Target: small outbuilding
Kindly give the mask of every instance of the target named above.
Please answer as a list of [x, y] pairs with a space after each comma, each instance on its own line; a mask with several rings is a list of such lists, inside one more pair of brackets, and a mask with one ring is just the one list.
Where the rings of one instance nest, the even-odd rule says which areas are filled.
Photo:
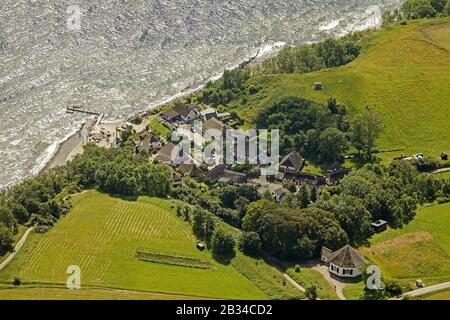
[[388, 222], [384, 220], [378, 220], [372, 223], [371, 222], [372, 229], [373, 227], [374, 232], [379, 233], [381, 233], [387, 230]]
[[441, 160], [446, 161], [448, 160], [448, 154], [444, 152], [442, 152], [441, 155]]
[[319, 91], [323, 89], [323, 84], [320, 82], [315, 82], [313, 87], [314, 87], [315, 90]]
[[196, 245], [196, 248], [201, 251], [204, 251], [206, 248], [205, 244], [204, 244], [200, 242], [199, 241]]

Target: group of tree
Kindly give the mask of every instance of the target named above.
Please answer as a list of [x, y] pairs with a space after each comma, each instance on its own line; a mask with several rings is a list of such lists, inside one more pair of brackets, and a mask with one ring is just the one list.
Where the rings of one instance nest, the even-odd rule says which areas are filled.
[[370, 159], [376, 141], [383, 131], [383, 125], [377, 113], [368, 107], [350, 123], [346, 117], [346, 108], [331, 97], [324, 106], [301, 98], [291, 97], [286, 97], [258, 114], [256, 122], [258, 128], [278, 129], [281, 131], [280, 152], [286, 154], [294, 150], [305, 156], [307, 159], [326, 164], [343, 161], [346, 153], [352, 144], [358, 150], [363, 150]]
[[[314, 207], [310, 207], [306, 209], [288, 208], [283, 207], [272, 201], [263, 199], [251, 204], [243, 221], [243, 230], [247, 232], [242, 247], [249, 249], [253, 252], [258, 246], [259, 240], [263, 250], [272, 255], [287, 260], [302, 260], [309, 259], [318, 255], [322, 246], [325, 246], [332, 249], [337, 249], [344, 245], [348, 242], [348, 237], [333, 214], [324, 210]], [[255, 244], [250, 245], [250, 241]]]
[[218, 81], [207, 83], [205, 89], [197, 96], [197, 100], [199, 103], [203, 103], [215, 106], [226, 105], [230, 102], [243, 94], [254, 93], [255, 87], [248, 88], [247, 82], [250, 78], [250, 73], [248, 69], [239, 69], [225, 70], [223, 75]]
[[352, 61], [359, 56], [361, 49], [360, 41], [365, 32], [356, 32], [337, 39], [333, 38], [329, 38], [317, 43], [311, 44], [304, 44], [296, 46], [285, 46], [278, 54], [271, 58], [264, 60], [257, 70], [258, 72], [267, 73], [306, 73], [328, 68], [344, 65]]
[[450, 16], [450, 0], [406, 0], [404, 4], [402, 5], [401, 10], [404, 15], [406, 19], [411, 19], [432, 18], [438, 16]]

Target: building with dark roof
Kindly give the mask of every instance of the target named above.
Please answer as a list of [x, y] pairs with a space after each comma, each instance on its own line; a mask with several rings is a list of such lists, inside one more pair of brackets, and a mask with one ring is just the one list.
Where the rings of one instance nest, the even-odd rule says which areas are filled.
[[329, 170], [328, 169], [326, 176], [325, 175], [327, 185], [333, 186], [338, 184], [343, 178], [351, 172], [351, 170], [343, 168], [339, 168], [341, 169]]
[[364, 264], [364, 257], [357, 250], [353, 248], [349, 245], [347, 245], [342, 248], [338, 250], [333, 252], [329, 248], [322, 247], [321, 258], [322, 261], [327, 264], [329, 268], [329, 272], [339, 277], [348, 278], [357, 277], [362, 274], [362, 267]]
[[197, 112], [194, 105], [187, 104], [177, 103], [173, 109], [176, 112], [180, 115], [182, 120], [186, 122], [190, 122], [196, 119], [197, 117]]
[[203, 129], [205, 132], [211, 130], [216, 130], [224, 135], [225, 133], [225, 125], [220, 121], [215, 118], [211, 118], [203, 124]]
[[279, 165], [280, 171], [284, 172], [291, 171], [295, 172], [299, 172], [303, 169], [305, 162], [305, 160], [296, 152], [292, 152], [287, 155], [281, 160]]
[[172, 164], [178, 158], [181, 164], [185, 155], [184, 154], [182, 147], [178, 145], [176, 145], [170, 142], [166, 145], [160, 149], [155, 158], [155, 162], [156, 161], [167, 164]]

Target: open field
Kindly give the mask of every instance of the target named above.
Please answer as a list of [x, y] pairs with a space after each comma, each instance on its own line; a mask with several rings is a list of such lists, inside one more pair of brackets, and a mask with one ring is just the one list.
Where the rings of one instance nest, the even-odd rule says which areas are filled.
[[[102, 287], [213, 298], [252, 299], [263, 299], [268, 297], [249, 280], [231, 266], [227, 266], [214, 262], [209, 252], [200, 252], [195, 247], [196, 241], [192, 235], [190, 225], [180, 220], [174, 212], [174, 201], [142, 197], [135, 202], [131, 202], [112, 197], [93, 191], [89, 191], [74, 197], [75, 205], [69, 214], [63, 218], [47, 234], [33, 234], [16, 257], [0, 274], [0, 281], [9, 282], [17, 276], [26, 284], [65, 284], [67, 277], [66, 270], [69, 265], [78, 265], [81, 269], [81, 286]], [[141, 261], [135, 257], [137, 248], [144, 248], [157, 252], [164, 252], [211, 261], [214, 266], [209, 269], [199, 269]]]
[[395, 230], [391, 229], [384, 233], [375, 235], [371, 240], [371, 247], [361, 249], [368, 259], [380, 267], [384, 277], [401, 280], [403, 284], [408, 284], [414, 287], [414, 283], [416, 279], [422, 279], [428, 285], [440, 282], [447, 281], [450, 277], [450, 203], [420, 208], [414, 220], [402, 229]]
[[0, 288], [0, 300], [68, 300], [66, 299], [75, 300], [176, 300], [180, 299], [184, 300], [199, 299], [199, 297], [152, 293], [112, 289], [94, 288], [84, 288], [80, 290], [70, 290], [66, 288], [48, 287], [32, 287], [23, 286], [16, 288], [11, 287], [5, 288]]
[[[420, 152], [428, 156], [436, 157], [443, 151], [450, 152], [450, 140], [448, 134], [450, 119], [450, 19], [409, 22], [407, 26], [394, 26], [385, 28], [381, 31], [372, 32], [364, 39], [363, 50], [359, 58], [346, 66], [307, 74], [285, 74], [256, 76], [250, 80], [250, 84], [261, 87], [259, 93], [245, 97], [248, 102], [243, 106], [241, 100], [234, 102], [230, 105], [251, 122], [259, 111], [271, 105], [286, 96], [297, 96], [307, 98], [322, 103], [332, 96], [347, 105], [350, 117], [359, 112], [367, 105], [374, 107], [381, 115], [385, 124], [385, 131], [378, 145], [382, 159], [389, 160], [403, 153], [409, 155]], [[313, 82], [323, 82], [323, 91], [316, 91], [312, 88]]]
[[439, 292], [424, 296], [425, 297], [419, 299], [423, 300], [450, 300], [450, 290], [448, 289]]

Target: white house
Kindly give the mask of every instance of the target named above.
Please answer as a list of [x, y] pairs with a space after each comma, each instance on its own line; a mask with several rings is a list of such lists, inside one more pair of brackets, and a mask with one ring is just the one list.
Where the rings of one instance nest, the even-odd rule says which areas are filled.
[[329, 266], [329, 272], [339, 277], [346, 278], [352, 278], [360, 276], [362, 273], [362, 267], [364, 264], [364, 257], [356, 250], [349, 245], [347, 245], [342, 248], [334, 252], [333, 252], [327, 248], [323, 247], [322, 248], [321, 260]]

